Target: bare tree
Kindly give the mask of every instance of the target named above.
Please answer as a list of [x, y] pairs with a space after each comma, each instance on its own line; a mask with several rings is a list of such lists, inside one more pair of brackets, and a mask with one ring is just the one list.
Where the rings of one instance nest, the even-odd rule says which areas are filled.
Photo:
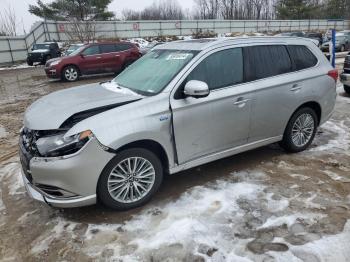
[[128, 9], [124, 9], [122, 12], [123, 21], [124, 20], [140, 20], [140, 12], [134, 10]]
[[225, 19], [229, 19], [231, 20], [235, 18], [235, 12], [236, 4], [236, 0], [221, 0], [220, 2], [220, 6], [221, 16]]
[[184, 13], [181, 7], [176, 0], [162, 0], [158, 2], [154, 2], [149, 6], [144, 8], [143, 10], [139, 12], [128, 9], [122, 11], [123, 18], [126, 20], [140, 20], [138, 19], [147, 20], [180, 20], [185, 17]]
[[95, 40], [96, 38], [96, 22], [94, 21], [84, 21], [72, 20], [67, 26], [65, 32], [68, 37], [71, 41], [78, 41], [83, 43], [86, 42], [90, 42]]
[[0, 35], [12, 36], [16, 36], [18, 32], [17, 32], [19, 24], [17, 17], [13, 8], [9, 5], [8, 6], [1, 10], [0, 11]]

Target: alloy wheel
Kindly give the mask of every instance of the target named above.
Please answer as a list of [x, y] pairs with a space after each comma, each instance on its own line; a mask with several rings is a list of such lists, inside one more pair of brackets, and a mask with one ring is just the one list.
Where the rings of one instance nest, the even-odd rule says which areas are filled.
[[143, 198], [149, 193], [153, 186], [155, 182], [155, 169], [151, 163], [151, 162], [144, 158], [140, 157], [129, 157], [119, 162], [110, 173], [107, 181], [108, 185], [108, 191], [111, 197], [115, 200], [121, 203], [132, 203], [137, 201]]
[[314, 121], [313, 116], [307, 113], [304, 113], [299, 116], [295, 121], [292, 128], [292, 140], [296, 147], [302, 147], [304, 146], [309, 142], [312, 137], [314, 130]]
[[65, 72], [65, 78], [70, 81], [75, 81], [77, 79], [78, 75], [78, 73], [76, 69], [72, 67], [70, 67], [66, 69]]

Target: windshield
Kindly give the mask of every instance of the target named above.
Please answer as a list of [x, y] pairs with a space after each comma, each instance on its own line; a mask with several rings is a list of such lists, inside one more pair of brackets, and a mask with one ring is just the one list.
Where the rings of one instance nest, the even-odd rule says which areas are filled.
[[49, 49], [50, 45], [51, 44], [36, 44], [34, 45], [33, 46], [33, 50], [45, 49]]
[[[68, 54], [68, 56], [73, 56], [78, 54], [86, 47], [84, 46], [79, 46], [81, 47], [77, 47], [75, 50]], [[68, 49], [69, 52], [71, 47]]]
[[131, 65], [113, 80], [118, 86], [128, 88], [137, 93], [144, 95], [154, 95], [160, 92], [187, 63], [198, 53], [197, 51], [177, 50], [162, 50], [158, 49], [150, 52]]
[[79, 48], [81, 45], [73, 45], [69, 46], [70, 47], [66, 50], [71, 52]]

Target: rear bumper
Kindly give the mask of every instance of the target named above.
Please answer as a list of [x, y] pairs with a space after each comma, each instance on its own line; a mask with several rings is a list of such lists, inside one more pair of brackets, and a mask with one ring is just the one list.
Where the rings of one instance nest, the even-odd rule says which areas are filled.
[[340, 76], [340, 81], [345, 85], [350, 86], [350, 74], [346, 73], [342, 73]]

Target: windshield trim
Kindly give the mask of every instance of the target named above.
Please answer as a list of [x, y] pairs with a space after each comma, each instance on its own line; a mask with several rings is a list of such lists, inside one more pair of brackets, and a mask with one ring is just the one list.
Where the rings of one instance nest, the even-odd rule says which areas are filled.
[[[118, 77], [118, 76], [113, 79], [112, 81], [122, 88], [126, 88], [138, 94], [145, 96], [154, 96], [162, 92], [169, 84], [185, 67], [187, 65], [200, 53], [200, 50], [190, 50], [166, 49], [160, 49], [163, 51], [172, 51], [191, 52], [193, 55], [193, 57], [186, 63], [182, 65], [182, 66], [172, 78], [171, 77], [167, 83], [157, 92], [149, 92], [142, 90], [135, 89], [124, 85], [119, 84], [116, 80]], [[157, 48], [156, 50], [152, 50], [154, 51], [158, 50]]]

